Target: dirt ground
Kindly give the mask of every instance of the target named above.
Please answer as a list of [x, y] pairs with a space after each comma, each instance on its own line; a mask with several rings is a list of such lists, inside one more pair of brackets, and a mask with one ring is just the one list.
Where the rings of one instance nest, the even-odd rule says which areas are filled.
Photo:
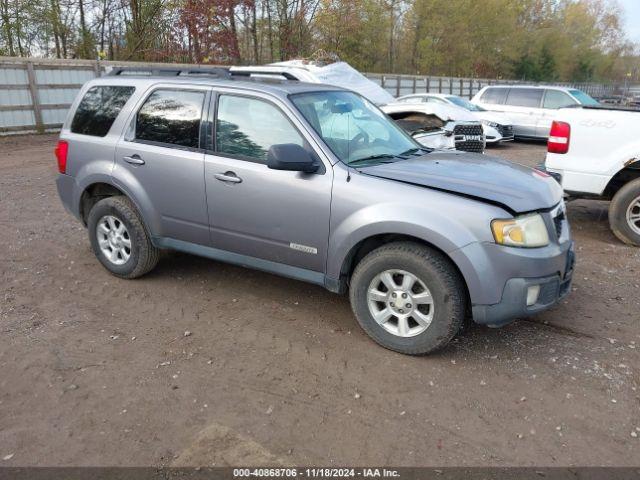
[[[552, 311], [495, 330], [470, 324], [448, 348], [432, 356], [413, 358], [390, 352], [374, 344], [357, 326], [346, 297], [334, 295], [319, 287], [184, 254], [170, 253], [150, 275], [135, 281], [120, 280], [108, 274], [94, 258], [84, 228], [63, 210], [55, 189], [54, 135], [2, 138], [0, 144], [0, 466], [53, 465], [245, 465], [249, 464], [442, 466], [451, 465], [640, 465], [640, 249], [624, 246], [608, 231], [605, 202], [572, 201], [568, 209], [579, 254], [573, 293]], [[516, 143], [489, 150], [494, 154], [533, 166], [544, 159], [543, 145]]]

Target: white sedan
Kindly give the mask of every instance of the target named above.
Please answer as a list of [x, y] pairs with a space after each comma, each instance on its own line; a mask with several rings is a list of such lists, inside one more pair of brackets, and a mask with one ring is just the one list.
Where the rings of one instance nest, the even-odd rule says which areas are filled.
[[497, 144], [503, 142], [514, 140], [513, 127], [508, 117], [500, 113], [488, 111], [481, 107], [472, 103], [468, 100], [455, 95], [445, 94], [425, 93], [423, 94], [415, 94], [399, 97], [395, 102], [410, 103], [424, 102], [426, 103], [444, 105], [451, 105], [465, 109], [472, 113], [476, 119], [482, 123], [486, 142], [488, 144]]

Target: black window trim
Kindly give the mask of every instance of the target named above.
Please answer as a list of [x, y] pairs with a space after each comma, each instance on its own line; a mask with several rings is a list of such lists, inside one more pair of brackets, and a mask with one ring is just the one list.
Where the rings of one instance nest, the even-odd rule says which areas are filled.
[[[68, 127], [69, 132], [74, 135], [80, 135], [84, 137], [101, 138], [106, 138], [111, 132], [118, 119], [127, 105], [136, 94], [137, 87], [132, 84], [125, 84], [97, 83], [89, 86], [79, 99], [77, 105], [75, 105], [74, 111], [69, 122]], [[93, 88], [110, 87], [133, 88], [132, 93], [123, 105], [118, 113], [115, 117], [110, 127], [104, 135], [92, 135], [85, 133], [75, 132], [72, 130], [73, 126], [73, 122], [78, 112], [79, 107], [86, 96]]]
[[[160, 147], [183, 151], [188, 151], [198, 153], [204, 153], [205, 149], [203, 146], [202, 128], [206, 118], [206, 107], [211, 95], [211, 89], [197, 88], [193, 86], [170, 86], [158, 85], [151, 89], [143, 98], [139, 104], [138, 108], [133, 112], [133, 116], [129, 125], [129, 131], [133, 137], [124, 139], [128, 142]], [[158, 90], [181, 91], [185, 91], [196, 92], [205, 94], [201, 110], [199, 137], [198, 143], [200, 147], [187, 147], [169, 143], [140, 139], [136, 138], [136, 127], [138, 114], [141, 109], [146, 103], [150, 96]]]
[[303, 148], [313, 156], [318, 163], [319, 167], [315, 174], [324, 174], [326, 170], [324, 163], [319, 157], [306, 137], [281, 107], [270, 99], [260, 96], [256, 96], [244, 92], [214, 91], [212, 93], [211, 104], [209, 109], [212, 126], [212, 136], [205, 152], [207, 154], [225, 158], [259, 164], [269, 168], [265, 162], [255, 158], [242, 155], [234, 155], [218, 151], [217, 146], [217, 119], [220, 97], [225, 96], [230, 96], [241, 97], [265, 102], [270, 104], [280, 111], [286, 119], [300, 136], [304, 143]]

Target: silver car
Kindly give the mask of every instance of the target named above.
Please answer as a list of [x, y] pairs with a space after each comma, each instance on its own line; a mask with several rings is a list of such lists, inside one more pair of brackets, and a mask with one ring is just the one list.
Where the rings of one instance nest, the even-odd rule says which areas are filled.
[[196, 75], [156, 76], [114, 75], [88, 82], [79, 93], [64, 124], [56, 151], [59, 173], [56, 186], [64, 206], [86, 226], [93, 251], [106, 270], [122, 278], [139, 278], [158, 264], [160, 249], [173, 249], [317, 284], [337, 293], [348, 293], [359, 325], [381, 346], [407, 354], [425, 354], [445, 345], [455, 336], [468, 312], [479, 323], [497, 326], [547, 309], [569, 292], [574, 256], [560, 185], [543, 173], [479, 154], [435, 152], [420, 146], [374, 105], [355, 93], [336, 87], [290, 81], [242, 81], [201, 71]]
[[472, 102], [487, 110], [503, 113], [512, 121], [514, 137], [538, 139], [544, 139], [548, 138], [552, 122], [556, 112], [559, 108], [576, 107], [583, 105], [591, 106], [600, 104], [587, 94], [577, 89], [551, 86], [517, 86], [488, 86], [483, 88], [473, 97]]

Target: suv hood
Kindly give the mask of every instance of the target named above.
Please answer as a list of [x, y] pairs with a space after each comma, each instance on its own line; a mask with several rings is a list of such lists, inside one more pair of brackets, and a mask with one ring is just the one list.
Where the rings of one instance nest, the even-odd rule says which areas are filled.
[[497, 158], [478, 154], [451, 152], [433, 152], [422, 156], [387, 164], [356, 168], [362, 173], [378, 177], [426, 187], [475, 198], [499, 205], [514, 213], [521, 213], [552, 208], [561, 201], [563, 193], [558, 183], [545, 173]]

